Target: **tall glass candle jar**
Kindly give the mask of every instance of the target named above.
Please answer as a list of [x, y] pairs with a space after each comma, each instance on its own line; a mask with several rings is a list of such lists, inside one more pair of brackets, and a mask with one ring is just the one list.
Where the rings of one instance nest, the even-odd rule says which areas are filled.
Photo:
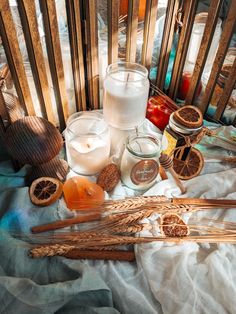
[[110, 153], [110, 134], [108, 126], [104, 120], [102, 114], [95, 112], [91, 112], [81, 112], [77, 113], [68, 119], [67, 126], [65, 133], [65, 137], [67, 160], [70, 167], [74, 172], [84, 175], [94, 175], [101, 171], [108, 161]]
[[142, 134], [136, 135], [130, 135], [127, 140], [126, 147], [122, 156], [121, 165], [121, 178], [123, 183], [127, 186], [135, 190], [145, 190], [152, 186], [155, 182], [159, 172], [159, 165], [158, 161], [161, 147], [159, 140], [154, 137], [150, 135]]
[[103, 111], [105, 119], [110, 126], [124, 130], [131, 129], [141, 124], [144, 120], [146, 111], [149, 89], [148, 72], [146, 68], [139, 64], [127, 62], [118, 62], [108, 66], [106, 76], [104, 82], [104, 88]]
[[[187, 67], [189, 66], [190, 68], [185, 70], [191, 70], [191, 66], [192, 66], [192, 71], [196, 61], [204, 31], [206, 23], [208, 17], [208, 13], [206, 12], [202, 12], [198, 14], [197, 14], [195, 18], [191, 35], [188, 51], [186, 61], [187, 59]], [[206, 62], [206, 70], [209, 71], [212, 66], [218, 46], [221, 34], [221, 27], [222, 21], [219, 17], [217, 23], [214, 33], [210, 48]]]

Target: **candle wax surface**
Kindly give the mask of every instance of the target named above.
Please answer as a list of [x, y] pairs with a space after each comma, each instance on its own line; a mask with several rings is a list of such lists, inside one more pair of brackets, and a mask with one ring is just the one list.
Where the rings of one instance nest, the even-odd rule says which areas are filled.
[[107, 77], [104, 81], [104, 93], [103, 110], [105, 119], [111, 126], [116, 127], [122, 129], [129, 129], [139, 125], [143, 122], [145, 118], [147, 102], [149, 90], [149, 81], [144, 79], [144, 78], [141, 74], [127, 71], [123, 71], [111, 74], [111, 77]]
[[83, 177], [76, 176], [71, 178], [66, 181], [63, 187], [63, 191], [65, 200], [68, 208], [72, 210], [78, 210], [95, 208], [100, 205], [104, 203], [104, 192], [102, 188], [96, 184]]
[[103, 169], [107, 162], [109, 157], [110, 151], [110, 134], [108, 130], [104, 130], [104, 121], [94, 120], [87, 120], [85, 121], [79, 121], [79, 123], [74, 122], [72, 125], [72, 132], [68, 132], [66, 135], [66, 144], [67, 160], [70, 167], [74, 172], [85, 175], [94, 175]]

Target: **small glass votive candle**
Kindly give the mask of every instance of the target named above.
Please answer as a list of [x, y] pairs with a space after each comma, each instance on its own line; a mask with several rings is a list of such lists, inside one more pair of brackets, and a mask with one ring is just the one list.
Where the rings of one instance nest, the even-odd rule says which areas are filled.
[[121, 163], [121, 179], [124, 184], [130, 188], [137, 190], [145, 190], [152, 186], [155, 182], [159, 173], [159, 161], [158, 163], [161, 148], [160, 141], [155, 137], [151, 135], [147, 134], [139, 134], [134, 135], [130, 135], [127, 140], [126, 147], [122, 156]]
[[67, 120], [67, 127], [65, 131], [65, 137], [67, 160], [70, 167], [76, 173], [84, 175], [94, 175], [100, 172], [106, 164], [109, 158], [110, 152], [110, 132], [107, 123], [103, 120], [103, 115], [97, 112], [85, 111], [84, 112], [80, 112], [73, 115]]
[[103, 95], [103, 111], [105, 119], [110, 126], [123, 130], [133, 129], [137, 126], [141, 125], [145, 118], [149, 89], [148, 70], [143, 66], [135, 63], [127, 62], [119, 62], [108, 65], [106, 76], [104, 80]]

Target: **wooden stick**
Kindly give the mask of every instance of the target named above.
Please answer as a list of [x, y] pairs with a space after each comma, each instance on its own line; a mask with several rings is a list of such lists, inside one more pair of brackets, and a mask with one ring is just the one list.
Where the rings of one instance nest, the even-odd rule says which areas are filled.
[[114, 260], [125, 261], [129, 261], [131, 262], [135, 260], [135, 256], [134, 251], [125, 251], [121, 250], [113, 251], [93, 251], [87, 250], [73, 249], [62, 256], [72, 259], [83, 259], [102, 260]]
[[198, 205], [200, 206], [205, 205], [209, 205], [229, 207], [236, 207], [236, 200], [218, 199], [209, 199], [191, 198], [173, 198], [172, 201], [173, 204], [179, 204]]
[[34, 233], [38, 233], [45, 232], [62, 228], [70, 226], [76, 224], [90, 222], [98, 220], [100, 220], [101, 216], [101, 214], [99, 213], [92, 213], [94, 214], [90, 214], [76, 217], [76, 218], [67, 219], [63, 220], [59, 220], [51, 223], [37, 226], [31, 228], [31, 232]]

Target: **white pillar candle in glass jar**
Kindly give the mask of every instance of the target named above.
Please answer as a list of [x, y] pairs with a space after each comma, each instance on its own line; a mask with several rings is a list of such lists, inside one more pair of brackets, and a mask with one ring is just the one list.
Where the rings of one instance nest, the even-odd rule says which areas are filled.
[[86, 111], [77, 113], [67, 120], [67, 127], [65, 131], [65, 137], [67, 160], [70, 167], [76, 173], [84, 175], [94, 175], [101, 171], [108, 161], [110, 153], [110, 132], [107, 124], [104, 120], [102, 114], [95, 112]]
[[152, 135], [139, 133], [138, 135], [130, 135], [127, 140], [126, 147], [122, 156], [121, 165], [121, 178], [123, 183], [127, 186], [135, 190], [145, 190], [152, 186], [155, 182], [159, 173], [159, 161], [158, 163], [161, 148], [160, 141]]
[[113, 127], [125, 130], [131, 129], [141, 124], [145, 119], [149, 88], [148, 72], [146, 68], [139, 64], [127, 62], [118, 62], [108, 66], [106, 76], [104, 82], [104, 87], [103, 109], [104, 117], [108, 124]]

